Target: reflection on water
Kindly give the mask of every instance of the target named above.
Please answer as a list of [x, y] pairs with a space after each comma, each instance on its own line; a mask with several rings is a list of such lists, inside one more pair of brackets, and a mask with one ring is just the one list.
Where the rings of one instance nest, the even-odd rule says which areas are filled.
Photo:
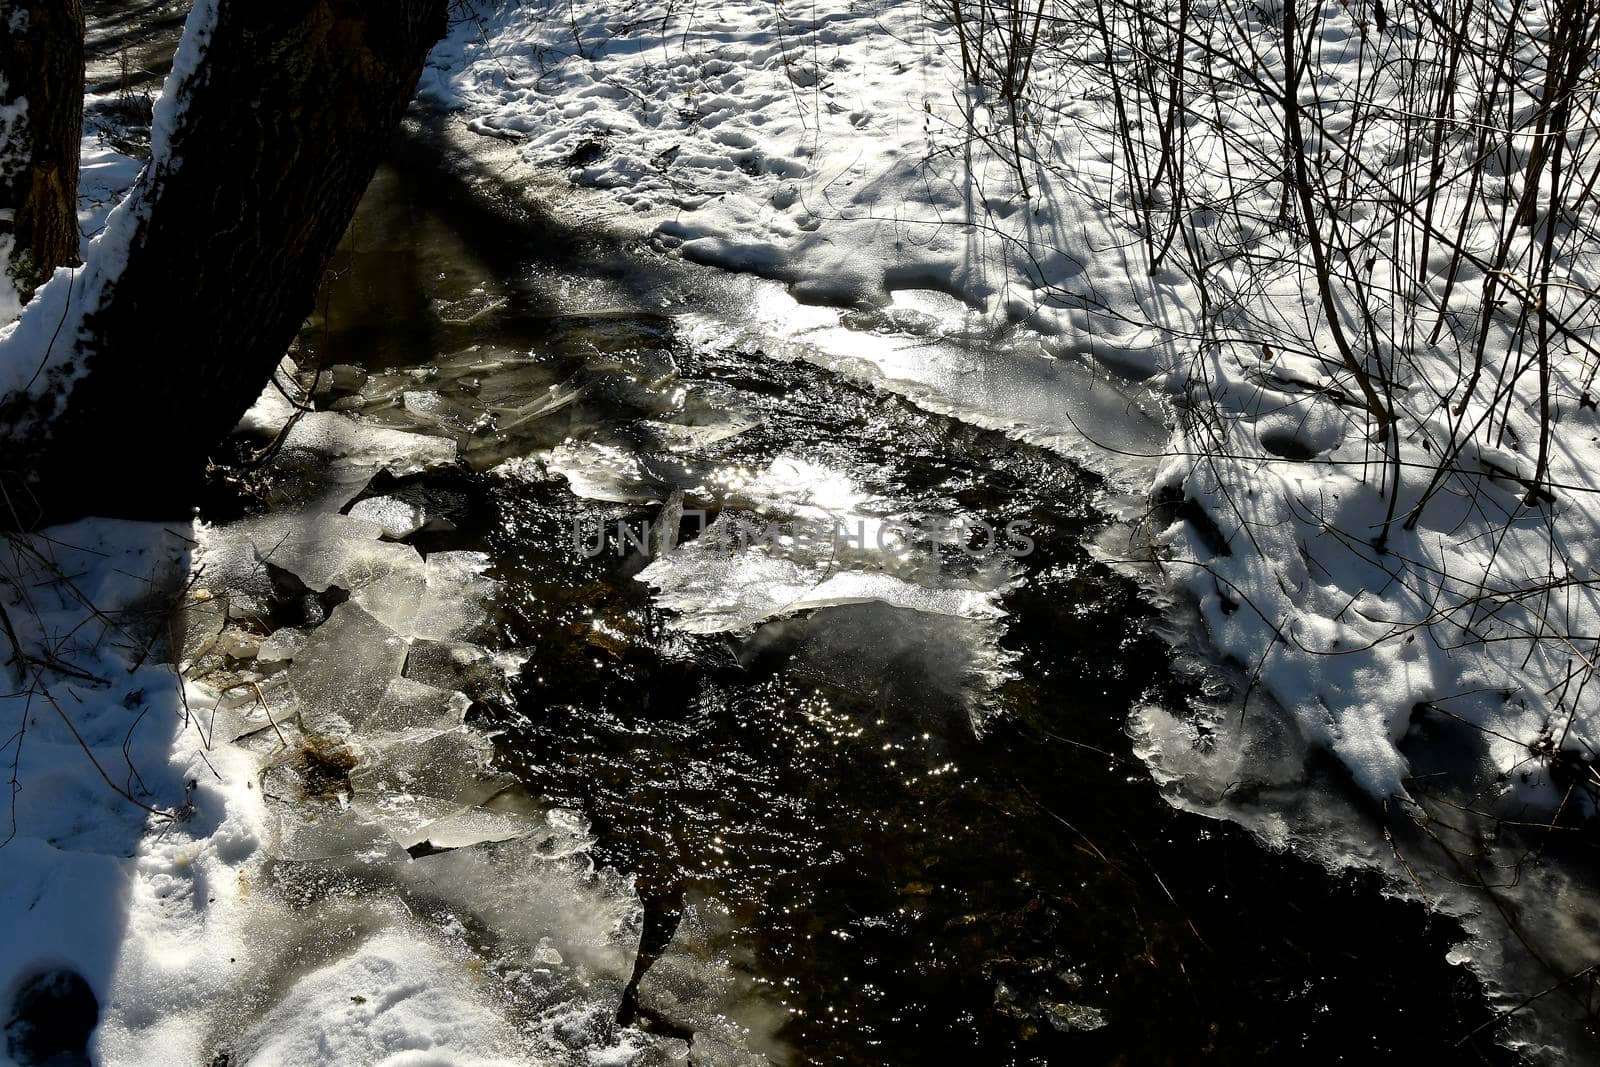
[[[733, 322], [722, 344], [702, 314], [682, 330], [673, 308], [737, 305], [732, 281], [569, 232], [434, 171], [415, 145], [373, 184], [301, 345], [305, 368], [322, 367], [318, 403], [457, 437], [475, 469], [378, 487], [442, 519], [408, 537], [418, 548], [487, 550], [501, 587], [496, 640], [531, 652], [509, 706], [492, 710], [502, 766], [592, 820], [603, 860], [635, 876], [647, 912], [640, 972], [622, 1016], [646, 1028], [692, 1037], [702, 1057], [742, 1046], [777, 1060], [860, 1064], [946, 1062], [1244, 1062], [1504, 1058], [1477, 1028], [1490, 1017], [1469, 975], [1444, 963], [1453, 930], [1357, 878], [1335, 882], [1303, 861], [1267, 853], [1241, 830], [1169, 809], [1131, 751], [1124, 724], [1137, 703], [1184, 709], [1214, 697], [1218, 679], [1175, 661], [1157, 617], [1132, 584], [1092, 560], [1100, 479], [1043, 449], [946, 417], [813, 364], [758, 355], [747, 322]], [[581, 523], [655, 522], [674, 501], [757, 519], [811, 505], [894, 518], [970, 516], [996, 527], [1026, 521], [1037, 547], [986, 587], [957, 563], [906, 570], [904, 581], [979, 589], [1005, 613], [1001, 620], [872, 601], [758, 616], [746, 627], [682, 626], [686, 588], [670, 567], [638, 580], [648, 555], [583, 554], [570, 532]], [[696, 604], [770, 592], [764, 572], [745, 566], [692, 589]], [[885, 560], [794, 558], [805, 575], [890, 565]]]

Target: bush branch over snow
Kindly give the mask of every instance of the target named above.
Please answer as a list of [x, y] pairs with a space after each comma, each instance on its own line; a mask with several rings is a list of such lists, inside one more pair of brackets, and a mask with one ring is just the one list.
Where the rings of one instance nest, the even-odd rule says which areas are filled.
[[608, 189], [666, 246], [688, 257], [784, 280], [805, 300], [883, 306], [897, 288], [935, 288], [959, 297], [995, 331], [1033, 331], [1055, 357], [1090, 357], [1171, 397], [1177, 426], [1153, 487], [1175, 521], [1160, 534], [1169, 572], [1198, 602], [1213, 641], [1286, 709], [1304, 738], [1337, 756], [1363, 790], [1384, 804], [1417, 792], [1400, 745], [1417, 714], [1443, 714], [1479, 730], [1489, 771], [1477, 785], [1502, 810], [1593, 811], [1600, 730], [1597, 465], [1596, 226], [1595, 48], [1600, 19], [1589, 0], [1453, 0], [1449, 3], [1040, 0], [783, 4], [738, 0], [725, 4], [468, 5], [432, 59], [423, 91], [464, 112], [473, 130], [518, 142], [529, 161], [567, 167], [574, 183]]

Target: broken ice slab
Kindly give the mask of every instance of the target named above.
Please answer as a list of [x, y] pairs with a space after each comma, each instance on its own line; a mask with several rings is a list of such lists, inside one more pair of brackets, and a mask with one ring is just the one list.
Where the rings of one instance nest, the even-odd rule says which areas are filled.
[[663, 394], [655, 394], [663, 401], [650, 410], [637, 403], [629, 405], [646, 415], [631, 424], [631, 430], [638, 436], [640, 449], [650, 451], [678, 451], [702, 448], [736, 435], [761, 423], [759, 412], [746, 402], [747, 396], [719, 384], [694, 382], [683, 384]]
[[655, 603], [676, 613], [671, 625], [690, 633], [712, 633], [744, 630], [771, 618], [822, 608], [874, 602], [931, 614], [991, 620], [1005, 615], [995, 593], [963, 588], [930, 588], [876, 571], [829, 572], [829, 568], [808, 566], [753, 549], [730, 554], [714, 546], [706, 547], [697, 539], [652, 562], [637, 577], [656, 588]]
[[582, 388], [573, 378], [559, 379], [557, 370], [549, 365], [531, 362], [525, 357], [503, 357], [497, 358], [482, 358], [462, 365], [477, 382], [476, 390], [477, 399], [484, 407], [496, 412], [546, 404], [559, 395], [578, 393]]
[[464, 437], [475, 432], [484, 425], [487, 415], [480, 407], [459, 402], [430, 391], [420, 390], [407, 390], [402, 395], [403, 409], [422, 426], [429, 426], [457, 438]]
[[1042, 1002], [1041, 1009], [1048, 1022], [1059, 1031], [1092, 1031], [1104, 1028], [1108, 1024], [1103, 1012], [1093, 1007], [1074, 1003]]
[[467, 847], [486, 842], [495, 842], [550, 833], [550, 824], [543, 815], [494, 810], [416, 794], [384, 794], [379, 796], [359, 796], [351, 803], [353, 808], [382, 826], [402, 848], [424, 852]]
[[506, 297], [487, 293], [484, 289], [480, 288], [460, 299], [435, 301], [435, 310], [441, 322], [451, 325], [470, 325], [506, 307], [510, 301]]
[[357, 794], [351, 801], [351, 809], [377, 824], [402, 848], [409, 848], [421, 840], [420, 831], [431, 823], [462, 810], [462, 805], [456, 802], [423, 795], [406, 793], [384, 793], [375, 795]]
[[639, 429], [647, 434], [649, 446], [655, 450], [666, 451], [688, 451], [703, 448], [739, 434], [759, 424], [759, 418], [754, 416], [743, 417], [730, 414], [727, 418], [719, 421], [690, 424], [670, 421], [644, 420], [637, 424]]
[[351, 724], [364, 720], [381, 706], [391, 681], [400, 674], [408, 651], [405, 640], [357, 604], [349, 602], [340, 605], [306, 642], [289, 668], [289, 678], [298, 699], [301, 718], [309, 732], [339, 735], [350, 732]]
[[413, 642], [403, 670], [404, 678], [445, 690], [458, 690], [475, 700], [502, 705], [510, 705], [505, 671], [496, 658], [477, 646], [457, 641], [418, 640]]
[[597, 870], [586, 852], [569, 849], [551, 850], [544, 840], [556, 831], [547, 828], [542, 833], [501, 842], [490, 842], [419, 857], [403, 871], [418, 890], [434, 896], [455, 911], [469, 915], [523, 947], [531, 962], [537, 953], [546, 968], [571, 977], [586, 999], [601, 1002], [612, 1020], [633, 968], [642, 922], [642, 911], [630, 879], [608, 869]]
[[351, 602], [357, 604], [387, 626], [399, 633], [409, 635], [412, 631], [416, 616], [426, 596], [426, 584], [422, 567], [390, 574], [356, 589], [351, 598]]
[[535, 383], [529, 394], [524, 395], [512, 390], [498, 389], [494, 391], [497, 401], [491, 408], [497, 417], [496, 430], [503, 434], [514, 433], [532, 421], [541, 419], [565, 407], [585, 394], [587, 387], [568, 381], [539, 389]]
[[465, 693], [439, 688], [401, 676], [392, 679], [380, 703], [372, 713], [354, 723], [364, 731], [397, 732], [420, 729], [443, 730], [460, 726], [472, 702]]
[[206, 583], [269, 601], [275, 593], [270, 574], [262, 564], [263, 560], [294, 575], [310, 590], [321, 593], [334, 585], [350, 591], [397, 571], [421, 571], [421, 557], [409, 546], [379, 541], [380, 526], [356, 517], [332, 513], [310, 515], [272, 513], [204, 533], [202, 558]]
[[505, 461], [554, 447], [580, 430], [581, 414], [572, 403], [584, 394], [582, 389], [561, 386], [519, 405], [492, 407], [494, 425], [462, 445], [464, 460], [475, 470], [488, 470]]
[[[195, 588], [191, 594], [197, 606], [214, 599], [225, 601], [240, 597], [262, 605], [269, 602], [276, 596], [271, 577], [261, 561], [254, 539], [250, 536], [251, 520], [225, 527], [199, 526], [196, 534], [199, 545], [195, 555], [197, 576]], [[262, 539], [280, 540], [288, 533], [288, 526], [273, 527], [261, 522]]]
[[499, 812], [476, 807], [461, 809], [430, 822], [399, 842], [409, 850], [425, 846], [432, 851], [467, 847], [486, 842], [497, 842], [535, 835], [544, 831], [547, 825], [543, 819], [509, 812]]
[[275, 508], [308, 511], [336, 511], [355, 496], [381, 468], [401, 476], [454, 462], [457, 454], [455, 442], [448, 438], [408, 432], [360, 422], [340, 412], [325, 411], [305, 413], [289, 432], [274, 464], [281, 469], [302, 475], [280, 479], [273, 488], [272, 503]]
[[[293, 729], [295, 715], [293, 696], [281, 674], [255, 682], [239, 682], [220, 690], [208, 683], [191, 683], [186, 691], [186, 706], [207, 743], [231, 742], [261, 731], [284, 733]], [[284, 747], [280, 741], [275, 747]]]
[[228, 626], [218, 635], [214, 648], [216, 652], [232, 660], [254, 660], [258, 653], [261, 641], [260, 635], [235, 626]]
[[361, 500], [350, 507], [348, 514], [355, 518], [374, 523], [379, 527], [385, 539], [399, 541], [422, 529], [429, 522], [425, 509], [414, 503], [390, 496], [376, 496]]
[[407, 389], [416, 387], [419, 379], [419, 372], [413, 369], [372, 373], [354, 394], [340, 398], [327, 405], [330, 411], [373, 411], [398, 405], [400, 395]]
[[181, 635], [182, 645], [180, 661], [185, 662], [195, 661], [213, 651], [224, 629], [227, 619], [227, 598], [217, 596], [208, 588], [196, 588], [185, 598], [181, 610]]
[[413, 637], [444, 640], [469, 632], [484, 623], [487, 617], [481, 602], [493, 593], [494, 582], [483, 576], [489, 565], [489, 557], [479, 551], [434, 552], [427, 557], [425, 569], [425, 592], [409, 629]]
[[669, 947], [649, 966], [638, 987], [639, 1005], [647, 1014], [693, 1033], [690, 1063], [719, 1067], [748, 1067], [791, 1061], [793, 1052], [776, 1035], [789, 1020], [789, 1011], [767, 999], [746, 968], [735, 966], [736, 945], [729, 933], [737, 927], [727, 909], [717, 901], [702, 898], [689, 901]]
[[268, 665], [287, 662], [293, 659], [309, 638], [313, 631], [302, 628], [288, 626], [279, 628], [262, 640], [257, 650], [256, 657], [257, 664]]
[[564, 442], [553, 450], [548, 460], [548, 469], [565, 477], [573, 493], [586, 499], [623, 503], [661, 502], [675, 489], [689, 489], [705, 482], [704, 472], [691, 466], [680, 456], [641, 454], [619, 446], [589, 441]]
[[354, 809], [336, 811], [331, 805], [317, 809], [301, 808], [280, 813], [276, 846], [273, 850], [279, 859], [298, 862], [350, 859], [366, 864], [404, 863], [407, 857], [404, 851], [379, 823]]
[[359, 795], [376, 796], [388, 793], [410, 793], [473, 804], [486, 796], [486, 787], [501, 780], [485, 769], [494, 752], [489, 741], [468, 727], [439, 731], [420, 729], [380, 738], [363, 738], [361, 759], [349, 779]]
[[335, 364], [314, 372], [307, 372], [306, 377], [313, 396], [319, 398], [330, 398], [336, 396], [344, 396], [356, 393], [363, 387], [367, 379], [367, 374], [362, 368], [348, 364]]

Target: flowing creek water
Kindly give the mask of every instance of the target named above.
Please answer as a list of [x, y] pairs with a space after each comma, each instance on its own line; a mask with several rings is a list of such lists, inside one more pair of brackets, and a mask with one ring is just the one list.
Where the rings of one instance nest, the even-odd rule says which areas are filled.
[[[506, 694], [474, 704], [472, 722], [494, 733], [497, 768], [588, 822], [596, 861], [632, 878], [644, 908], [638, 966], [619, 1007], [620, 1021], [689, 1040], [700, 1062], [914, 1063], [1455, 1062], [1510, 1062], [1490, 1040], [1492, 1015], [1473, 976], [1445, 960], [1458, 928], [1384, 892], [1376, 878], [1342, 875], [1262, 846], [1245, 830], [1170, 807], [1134, 752], [1127, 726], [1133, 708], [1204, 709], [1228, 701], [1231, 678], [1204, 666], [1134, 580], [1097, 560], [1094, 549], [1122, 495], [1104, 476], [1052, 449], [950, 416], [762, 340], [761, 285], [678, 262], [578, 222], [557, 222], [414, 127], [366, 194], [295, 356], [319, 406], [371, 423], [455, 437], [465, 462], [408, 478], [380, 475], [361, 497], [412, 508], [401, 539], [423, 552], [486, 552], [496, 589], [479, 643], [527, 655]], [[872, 544], [781, 542], [759, 552], [730, 538], [731, 523], [861, 521], [1026, 523], [1033, 551], [972, 558], [952, 544], [881, 553]], [[844, 317], [838, 348], [927, 331], [929, 315]], [[314, 470], [268, 469], [272, 493], [295, 493]], [[239, 498], [219, 492], [206, 517], [231, 519]], [[656, 530], [639, 545], [614, 536], [619, 525]], [[682, 966], [683, 953], [718, 962], [714, 973]], [[597, 555], [594, 530], [613, 531]]]

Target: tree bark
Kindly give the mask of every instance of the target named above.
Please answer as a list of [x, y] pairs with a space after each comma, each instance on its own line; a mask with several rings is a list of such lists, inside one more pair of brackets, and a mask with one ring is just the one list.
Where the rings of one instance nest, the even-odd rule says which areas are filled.
[[9, 235], [12, 240], [5, 267], [23, 301], [60, 266], [78, 263], [77, 195], [84, 84], [84, 22], [80, 0], [3, 0], [0, 4], [0, 117], [0, 193], [0, 236]]
[[41, 522], [91, 514], [161, 519], [188, 514], [206, 458], [260, 393], [311, 308], [324, 269], [414, 92], [426, 54], [445, 29], [445, 0], [198, 0], [175, 64], [181, 74], [157, 106], [150, 161], [123, 206], [126, 241], [113, 237], [114, 218], [82, 273], [101, 271], [104, 282], [82, 285], [77, 333], [51, 343], [71, 348], [45, 356], [45, 384], [0, 406], [0, 447], [14, 476], [21, 470]]

